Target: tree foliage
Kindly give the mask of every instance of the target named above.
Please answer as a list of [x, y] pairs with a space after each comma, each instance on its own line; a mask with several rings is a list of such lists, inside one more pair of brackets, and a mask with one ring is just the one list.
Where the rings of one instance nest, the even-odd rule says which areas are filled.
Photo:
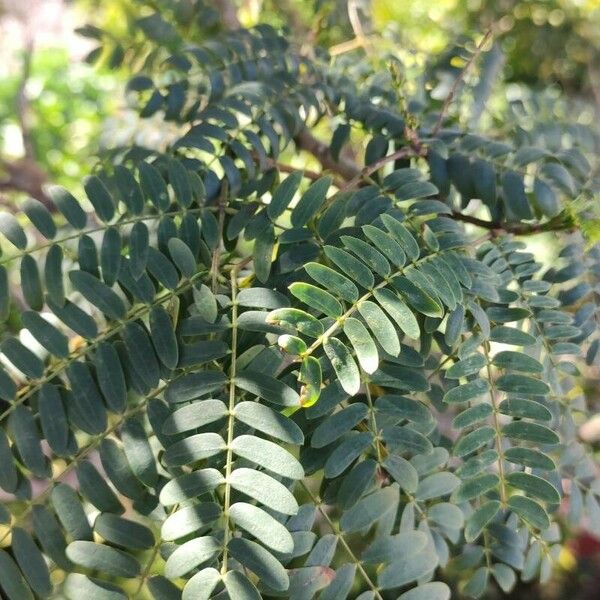
[[[374, 57], [331, 60], [318, 48], [309, 57], [270, 26], [228, 30], [216, 26], [213, 9], [198, 3], [196, 24], [207, 9], [209, 27], [197, 29], [175, 12], [155, 12], [139, 19], [128, 95], [143, 117], [160, 116], [180, 132], [164, 152], [138, 147], [115, 148], [84, 182], [85, 199], [57, 187], [51, 190], [56, 213], [32, 199], [24, 205], [24, 220], [3, 213], [0, 228], [6, 242], [0, 268], [0, 313], [19, 307], [19, 326], [1, 339], [0, 520], [0, 587], [9, 599], [232, 598], [448, 600], [450, 583], [470, 597], [479, 597], [493, 584], [508, 592], [518, 580], [547, 579], [562, 545], [561, 500], [569, 498], [569, 522], [588, 520], [600, 529], [600, 489], [595, 462], [576, 429], [587, 410], [582, 378], [597, 365], [599, 248], [593, 244], [593, 134], [575, 123], [540, 123], [499, 136], [459, 126], [452, 114], [464, 72], [446, 101], [406, 96], [399, 63]], [[560, 253], [550, 268], [537, 261], [523, 240], [546, 231], [560, 239]], [[468, 67], [475, 64], [485, 44], [461, 49]], [[114, 49], [108, 34], [91, 27], [84, 31]], [[314, 155], [318, 169], [303, 168], [306, 155]]]

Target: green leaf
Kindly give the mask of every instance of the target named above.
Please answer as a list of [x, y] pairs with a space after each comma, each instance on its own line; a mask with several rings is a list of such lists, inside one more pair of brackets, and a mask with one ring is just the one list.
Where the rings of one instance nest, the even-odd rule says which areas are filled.
[[412, 494], [417, 490], [418, 484], [418, 473], [411, 463], [402, 457], [390, 454], [382, 463], [386, 470], [399, 485], [403, 489]]
[[453, 452], [455, 456], [464, 457], [472, 453], [486, 445], [495, 438], [495, 431], [492, 427], [484, 426], [477, 429], [463, 436], [455, 443]]
[[26, 302], [33, 310], [38, 311], [42, 309], [44, 302], [42, 284], [37, 263], [31, 255], [27, 255], [22, 258], [20, 268], [21, 286], [24, 298]]
[[438, 582], [432, 582], [423, 584], [404, 593], [397, 600], [449, 600], [451, 596], [450, 588], [444, 583]]
[[491, 405], [486, 403], [482, 403], [471, 407], [463, 411], [454, 417], [452, 424], [454, 428], [459, 429], [469, 427], [488, 418], [493, 412]]
[[422, 480], [418, 487], [415, 495], [416, 499], [422, 501], [445, 496], [453, 492], [460, 483], [460, 479], [450, 472], [439, 472], [431, 475]]
[[506, 477], [506, 483], [529, 494], [546, 502], [557, 505], [560, 501], [560, 495], [554, 486], [542, 478], [531, 474], [520, 472], [511, 472]]
[[0, 587], [6, 594], [9, 600], [34, 600], [34, 596], [13, 559], [6, 551], [0, 549]]
[[110, 480], [119, 492], [129, 498], [136, 500], [142, 499], [145, 495], [146, 491], [139, 479], [135, 475], [129, 462], [124, 452], [118, 443], [114, 439], [106, 438], [100, 443], [100, 458], [103, 467]]
[[335, 441], [367, 417], [368, 409], [366, 405], [361, 403], [356, 403], [330, 416], [320, 423], [313, 433], [311, 439], [311, 445], [315, 448], [321, 448]]
[[102, 342], [97, 346], [94, 358], [94, 363], [97, 381], [108, 406], [112, 410], [118, 412], [122, 412], [125, 408], [127, 397], [127, 392], [124, 373], [118, 353], [114, 345], [107, 342]]
[[[236, 298], [238, 304], [246, 307], [262, 309], [285, 309], [281, 311], [274, 310], [274, 313], [286, 314], [285, 308], [289, 303], [287, 297], [282, 293], [266, 288], [248, 288], [240, 290]], [[294, 309], [286, 309], [289, 310], [296, 310]]]
[[374, 277], [370, 269], [363, 263], [347, 252], [334, 246], [325, 246], [324, 249], [325, 254], [333, 263], [339, 267], [344, 274], [355, 281], [364, 288], [368, 289], [372, 289], [374, 285]]
[[334, 337], [330, 337], [324, 341], [323, 346], [324, 351], [332, 365], [342, 387], [349, 395], [353, 396], [359, 391], [361, 382], [358, 368], [347, 347], [338, 339]]
[[20, 341], [12, 337], [4, 339], [0, 346], [2, 352], [15, 367], [27, 376], [33, 379], [37, 379], [42, 377], [44, 372], [44, 364], [34, 353], [23, 345]]
[[200, 496], [215, 489], [218, 486], [225, 482], [223, 475], [215, 469], [210, 468], [200, 470], [186, 473], [168, 481], [162, 489], [160, 493], [160, 501], [163, 505], [168, 506], [180, 503], [192, 497]]
[[482, 505], [471, 514], [466, 524], [465, 531], [465, 540], [470, 543], [475, 541], [486, 527], [494, 518], [498, 513], [501, 507], [500, 501], [492, 500]]
[[550, 525], [550, 520], [545, 510], [536, 502], [524, 496], [514, 495], [508, 499], [508, 507], [512, 510], [524, 520], [534, 527], [543, 530], [547, 529]]
[[241, 435], [234, 439], [230, 446], [231, 450], [237, 455], [266, 469], [277, 475], [292, 479], [301, 479], [304, 475], [304, 470], [296, 458], [286, 450], [273, 442], [249, 435]]
[[331, 317], [340, 317], [344, 311], [341, 303], [332, 295], [328, 292], [311, 284], [298, 282], [294, 282], [289, 287], [290, 292], [297, 298], [309, 306], [314, 308], [324, 314]]
[[173, 159], [168, 161], [168, 174], [169, 182], [173, 190], [176, 201], [183, 206], [187, 208], [191, 204], [193, 199], [192, 194], [192, 190], [187, 170], [179, 160]]
[[220, 453], [226, 449], [226, 444], [221, 435], [211, 432], [193, 435], [180, 441], [175, 443], [166, 450], [164, 457], [166, 463], [172, 466], [181, 466], [205, 459]]
[[50, 476], [49, 466], [41, 447], [41, 442], [36, 422], [29, 408], [21, 404], [15, 406], [13, 412], [9, 415], [8, 425], [12, 433], [16, 447], [23, 463], [35, 476], [45, 479]]
[[189, 278], [193, 276], [197, 267], [196, 260], [193, 253], [185, 242], [178, 238], [171, 238], [168, 242], [168, 249], [172, 260], [183, 276]]
[[12, 453], [10, 447], [8, 439], [4, 429], [0, 429], [0, 487], [8, 493], [12, 493], [16, 490], [18, 483], [18, 476]]
[[253, 252], [254, 266], [257, 279], [263, 284], [268, 280], [271, 268], [273, 257], [273, 250], [276, 239], [273, 225], [269, 223], [266, 227], [262, 229], [256, 238]]
[[171, 513], [165, 520], [162, 525], [161, 532], [161, 538], [167, 541], [171, 541], [186, 537], [193, 533], [204, 530], [221, 517], [222, 511], [221, 506], [214, 502], [200, 502], [200, 503], [188, 505], [181, 507], [175, 512]]
[[399, 587], [411, 582], [419, 579], [434, 569], [437, 564], [437, 557], [434, 551], [427, 548], [418, 552], [411, 553], [407, 553], [392, 562], [388, 565], [379, 573], [377, 578], [378, 586], [382, 589], [389, 589]]
[[38, 397], [38, 408], [40, 420], [44, 436], [52, 450], [59, 456], [68, 455], [69, 429], [67, 417], [58, 389], [52, 384], [45, 383], [41, 388]]
[[324, 467], [324, 473], [326, 478], [332, 479], [338, 476], [346, 470], [352, 462], [362, 455], [373, 442], [373, 434], [370, 432], [356, 432], [352, 431], [348, 435], [329, 456], [326, 461]]
[[458, 503], [464, 502], [483, 495], [490, 490], [498, 485], [499, 479], [497, 474], [485, 473], [463, 482], [455, 491], [452, 495], [451, 501]]
[[300, 406], [300, 398], [296, 391], [282, 382], [266, 374], [249, 370], [244, 370], [236, 375], [235, 382], [236, 386], [271, 403], [282, 406]]
[[527, 346], [536, 344], [536, 339], [528, 333], [522, 331], [511, 327], [503, 326], [497, 326], [492, 329], [490, 336], [490, 340], [495, 342], [517, 346]]
[[221, 371], [204, 371], [203, 372], [191, 373], [172, 382], [168, 387], [166, 391], [165, 398], [169, 403], [176, 403], [189, 401], [218, 390], [227, 383], [228, 379]]
[[511, 351], [502, 351], [495, 355], [492, 362], [496, 366], [503, 369], [534, 373], [541, 373], [543, 370], [543, 366], [534, 358], [523, 353]]
[[551, 470], [557, 469], [553, 460], [545, 454], [535, 449], [514, 447], [505, 450], [504, 457], [507, 461], [515, 463], [524, 466], [538, 469]]
[[84, 188], [87, 196], [101, 220], [107, 222], [113, 218], [115, 210], [115, 206], [111, 196], [101, 179], [97, 176], [93, 175], [88, 177], [84, 182]]
[[215, 588], [221, 580], [221, 575], [215, 568], [209, 567], [200, 571], [191, 577], [187, 582], [184, 588], [181, 600], [209, 600]]
[[15, 526], [12, 530], [12, 540], [11, 544], [13, 553], [16, 560], [32, 590], [39, 596], [43, 598], [49, 597], [52, 593], [53, 589], [47, 564], [42, 554], [30, 535], [23, 529]]
[[310, 262], [305, 265], [305, 269], [312, 279], [321, 285], [328, 288], [332, 292], [344, 300], [352, 304], [358, 300], [359, 296], [358, 290], [353, 282], [343, 275], [326, 266], [314, 262]]
[[230, 598], [235, 598], [241, 600], [261, 600], [262, 597], [256, 588], [244, 574], [238, 571], [230, 571], [225, 574], [223, 579], [225, 587]]
[[67, 577], [64, 586], [64, 590], [66, 595], [69, 600], [78, 600], [81, 598], [92, 598], [95, 600], [127, 600], [127, 595], [119, 588], [112, 584], [94, 579], [78, 573], [70, 573]]
[[239, 502], [234, 504], [230, 507], [229, 514], [236, 525], [249, 533], [264, 545], [277, 552], [286, 553], [291, 553], [293, 549], [294, 545], [293, 539], [285, 527], [265, 511], [253, 505], [243, 502]]
[[267, 323], [271, 323], [284, 325], [288, 325], [302, 333], [313, 338], [317, 338], [325, 332], [322, 323], [316, 317], [298, 309], [292, 308], [283, 308], [272, 311], [267, 318]]
[[525, 191], [524, 186], [523, 176], [514, 171], [506, 171], [502, 177], [503, 198], [508, 213], [512, 216], [512, 220], [519, 219], [531, 219], [533, 216]]
[[112, 488], [108, 485], [107, 480], [104, 476], [99, 473], [95, 466], [90, 463], [84, 461], [77, 467], [77, 476], [80, 491], [98, 510], [118, 514], [124, 512], [124, 509]]
[[148, 435], [141, 420], [135, 415], [128, 418], [121, 427], [121, 437], [123, 444], [125, 454], [134, 474], [147, 486], [152, 487], [156, 485], [158, 477], [156, 466], [156, 461], [152, 449], [148, 440]]
[[83, 229], [87, 223], [87, 216], [85, 212], [81, 207], [79, 202], [65, 189], [59, 186], [52, 186], [49, 191], [51, 198], [70, 225], [76, 229]]
[[149, 232], [147, 226], [142, 222], [137, 221], [132, 227], [129, 239], [129, 250], [130, 262], [129, 266], [131, 274], [135, 280], [139, 278], [145, 270], [147, 264], [149, 245]]
[[112, 319], [122, 319], [125, 315], [126, 309], [122, 299], [110, 288], [92, 275], [84, 271], [70, 271], [69, 277], [75, 289], [81, 293], [85, 299], [104, 313], [108, 317]]
[[548, 394], [550, 390], [549, 386], [545, 382], [528, 376], [516, 374], [507, 374], [500, 376], [496, 382], [497, 388], [503, 391], [517, 394], [534, 395], [542, 396]]
[[69, 355], [68, 341], [65, 335], [63, 334], [45, 319], [36, 312], [30, 311], [25, 311], [21, 316], [23, 326], [27, 328], [41, 345], [45, 347], [50, 353], [62, 358], [64, 358]]
[[301, 390], [300, 401], [302, 408], [308, 408], [316, 403], [320, 396], [322, 384], [322, 371], [320, 362], [313, 356], [305, 356], [302, 360], [301, 368], [298, 377], [298, 381], [303, 384]]
[[552, 413], [544, 406], [538, 402], [521, 398], [508, 398], [500, 403], [499, 407], [499, 412], [515, 417], [522, 418], [528, 418], [545, 421], [550, 421], [552, 418]]
[[23, 204], [23, 209], [28, 218], [44, 237], [50, 240], [56, 236], [57, 229], [53, 219], [47, 208], [39, 201], [29, 197]]
[[136, 559], [122, 551], [105, 545], [89, 541], [75, 541], [68, 545], [66, 551], [68, 558], [78, 565], [87, 568], [100, 571], [104, 573], [118, 577], [133, 578], [139, 574], [140, 570], [140, 565]]
[[483, 379], [475, 379], [464, 384], [455, 387], [449, 390], [444, 396], [443, 401], [450, 404], [457, 403], [463, 403], [474, 399], [488, 392], [490, 388], [488, 381]]
[[69, 486], [60, 482], [53, 489], [51, 494], [52, 504], [61, 523], [68, 534], [75, 540], [92, 540], [93, 536], [92, 529], [89, 524], [86, 514], [76, 492]]
[[406, 301], [410, 305], [420, 313], [435, 318], [439, 318], [443, 317], [444, 312], [440, 304], [427, 293], [404, 276], [397, 276], [392, 279], [391, 283]]
[[357, 319], [350, 317], [344, 321], [343, 329], [356, 353], [357, 359], [360, 365], [365, 372], [371, 374], [375, 372], [379, 365], [379, 357], [377, 348], [365, 326]]
[[114, 170], [115, 182], [120, 195], [121, 199], [127, 207], [128, 211], [135, 215], [142, 214], [144, 207], [144, 199], [139, 185], [135, 179], [131, 171], [121, 165], [117, 165]]
[[550, 429], [540, 424], [521, 421], [514, 421], [503, 426], [502, 433], [507, 437], [518, 440], [527, 441], [537, 444], [541, 444], [554, 445], [560, 442], [558, 435]]
[[6, 238], [9, 241], [20, 250], [25, 250], [27, 246], [27, 237], [23, 229], [16, 218], [10, 213], [2, 212], [4, 213], [0, 213], [0, 231]]
[[241, 402], [236, 405], [234, 414], [236, 419], [244, 423], [250, 427], [286, 443], [298, 445], [303, 443], [304, 438], [302, 430], [290, 419], [273, 410], [268, 406], [253, 402]]
[[393, 509], [398, 496], [398, 488], [391, 486], [376, 491], [369, 495], [364, 497], [350, 509], [344, 512], [340, 520], [340, 524], [342, 531], [349, 533], [361, 530], [371, 526], [375, 522], [384, 517], [387, 512]]
[[197, 401], [176, 410], [171, 415], [164, 423], [163, 428], [163, 433], [170, 435], [181, 433], [195, 429], [218, 420], [227, 415], [227, 407], [221, 400], [209, 399], [210, 400]]
[[319, 179], [310, 185], [310, 186], [302, 196], [292, 211], [291, 218], [292, 227], [303, 227], [316, 213], [324, 202], [328, 190], [332, 182], [330, 175]]
[[392, 323], [378, 305], [370, 301], [364, 301], [358, 303], [358, 310], [382, 347], [387, 353], [393, 356], [397, 356], [400, 352], [400, 343], [394, 327]]
[[418, 245], [414, 237], [406, 227], [392, 216], [387, 214], [381, 215], [381, 219], [385, 227], [395, 238], [402, 247], [407, 257], [413, 262], [419, 258], [420, 250]]
[[462, 359], [451, 366], [445, 373], [445, 377], [449, 379], [457, 379], [471, 375], [477, 374], [486, 364], [486, 359], [482, 354], [476, 353]]
[[380, 536], [375, 539], [366, 550], [363, 551], [362, 560], [368, 564], [377, 564], [391, 561], [394, 557], [413, 552], [415, 553], [420, 552], [426, 548], [429, 542], [428, 537], [425, 533], [421, 531], [407, 530], [391, 536]]
[[400, 328], [409, 338], [416, 339], [420, 338], [420, 328], [415, 316], [406, 304], [395, 294], [385, 287], [374, 291], [374, 296], [384, 309], [392, 318]]
[[265, 473], [251, 469], [245, 468], [236, 468], [229, 478], [228, 481], [232, 488], [256, 500], [265, 506], [278, 512], [284, 514], [294, 515], [298, 510], [298, 505], [294, 497], [286, 487]]
[[287, 176], [274, 191], [271, 201], [267, 208], [267, 215], [273, 220], [275, 220], [282, 215], [290, 204], [301, 183], [303, 175], [302, 171], [295, 171], [295, 172]]
[[150, 246], [148, 249], [147, 261], [146, 266], [148, 271], [161, 285], [170, 290], [175, 290], [179, 281], [179, 276], [174, 266], [168, 258], [161, 252]]
[[370, 225], [363, 225], [362, 229], [364, 233], [379, 251], [385, 255], [393, 264], [400, 268], [403, 267], [406, 262], [406, 255], [400, 244], [397, 243], [393, 237], [377, 227]]
[[221, 545], [218, 540], [210, 536], [204, 536], [192, 539], [177, 547], [173, 553], [168, 558], [165, 565], [165, 575], [169, 578], [177, 578], [187, 574], [194, 569], [211, 560], [221, 549]]
[[352, 252], [371, 268], [377, 274], [384, 278], [388, 277], [391, 271], [389, 263], [383, 255], [377, 250], [367, 243], [360, 239], [349, 236], [340, 236], [344, 246]]
[[135, 550], [143, 550], [151, 548], [155, 544], [154, 536], [149, 528], [139, 523], [109, 513], [99, 514], [94, 523], [94, 531], [105, 540], [110, 543], [120, 547]]

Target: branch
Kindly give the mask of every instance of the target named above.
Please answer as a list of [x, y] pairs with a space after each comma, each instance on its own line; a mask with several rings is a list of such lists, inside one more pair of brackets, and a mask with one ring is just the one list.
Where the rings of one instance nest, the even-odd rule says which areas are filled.
[[328, 146], [316, 138], [305, 128], [295, 137], [295, 141], [298, 147], [310, 153], [320, 162], [324, 169], [337, 173], [345, 180], [350, 180], [361, 174], [361, 169], [353, 163], [342, 158], [339, 161], [334, 159]]
[[464, 214], [458, 211], [453, 211], [451, 217], [452, 219], [470, 224], [490, 231], [493, 233], [509, 233], [517, 235], [528, 235], [553, 231], [570, 231], [575, 229], [575, 224], [569, 221], [559, 220], [552, 220], [545, 223], [523, 224], [512, 225], [498, 221], [488, 221], [469, 215]]
[[443, 104], [438, 120], [431, 133], [432, 137], [435, 137], [439, 132], [442, 127], [447, 115], [450, 106], [460, 85], [463, 81], [469, 69], [482, 52], [483, 48], [492, 35], [492, 31], [490, 28], [477, 46], [475, 51], [457, 77], [448, 94]]

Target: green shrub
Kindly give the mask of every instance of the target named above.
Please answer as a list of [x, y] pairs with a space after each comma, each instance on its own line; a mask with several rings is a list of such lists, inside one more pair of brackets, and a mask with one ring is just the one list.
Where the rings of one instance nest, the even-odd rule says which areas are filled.
[[[319, 49], [308, 59], [269, 26], [218, 32], [179, 39], [180, 31], [156, 13], [142, 22], [149, 53], [127, 87], [143, 118], [161, 114], [170, 125], [164, 151], [133, 146], [115, 149], [84, 185], [85, 203], [61, 188], [52, 189], [55, 213], [33, 200], [23, 206], [26, 216], [1, 215], [0, 228], [6, 239], [0, 270], [0, 313], [11, 320], [2, 337], [0, 460], [0, 587], [10, 600], [57, 597], [73, 599], [168, 598], [446, 600], [451, 587], [478, 598], [493, 584], [508, 592], [518, 580], [547, 579], [558, 556], [565, 520], [600, 527], [600, 485], [589, 447], [578, 438], [577, 426], [587, 414], [583, 381], [598, 360], [597, 303], [600, 250], [588, 241], [595, 231], [589, 208], [595, 190], [589, 161], [596, 141], [584, 126], [551, 122], [497, 136], [466, 130], [449, 118], [454, 106], [428, 97], [407, 103], [396, 68], [380, 70], [379, 60], [330, 62]], [[550, 266], [538, 261], [525, 242], [550, 231], [560, 252]], [[318, 170], [298, 168], [313, 154]], [[558, 512], [562, 499], [568, 497], [568, 515]], [[98, 29], [85, 32], [111, 45]]]

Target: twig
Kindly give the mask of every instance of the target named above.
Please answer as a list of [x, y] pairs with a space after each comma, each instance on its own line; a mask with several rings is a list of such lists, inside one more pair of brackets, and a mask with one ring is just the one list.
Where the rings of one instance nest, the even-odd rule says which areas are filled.
[[511, 233], [517, 235], [526, 235], [554, 231], [569, 231], [574, 229], [575, 225], [571, 223], [558, 220], [553, 222], [512, 225], [498, 221], [489, 221], [472, 216], [464, 214], [458, 211], [452, 211], [451, 219], [471, 224], [478, 227], [489, 230], [493, 233]]
[[463, 81], [469, 69], [479, 56], [487, 42], [492, 37], [492, 31], [490, 28], [485, 34], [480, 42], [477, 46], [475, 51], [457, 77], [452, 86], [443, 104], [438, 120], [431, 133], [432, 137], [435, 137], [439, 132], [446, 118], [450, 106], [460, 85]]
[[340, 158], [340, 160], [335, 160], [330, 151], [329, 147], [311, 134], [307, 129], [303, 129], [294, 139], [298, 147], [312, 154], [321, 164], [326, 169], [339, 174], [346, 180], [352, 179], [360, 174], [360, 168], [350, 161]]

